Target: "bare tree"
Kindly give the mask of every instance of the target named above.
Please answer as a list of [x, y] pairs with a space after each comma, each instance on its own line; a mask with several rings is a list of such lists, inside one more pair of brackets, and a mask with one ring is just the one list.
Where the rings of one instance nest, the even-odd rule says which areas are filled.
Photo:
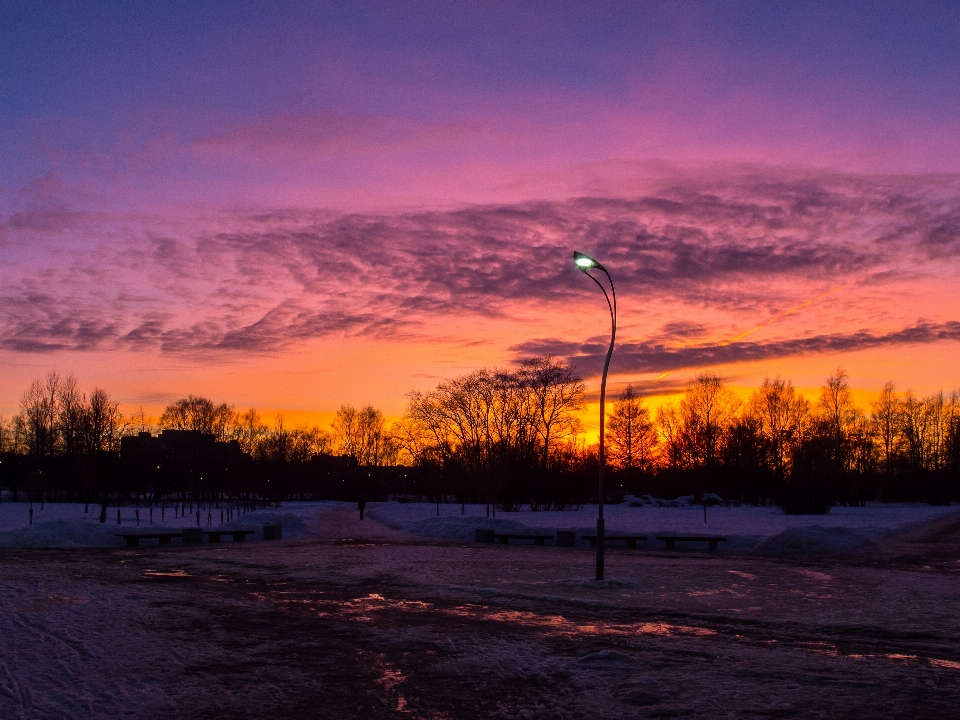
[[896, 392], [893, 382], [886, 382], [879, 398], [873, 405], [872, 419], [877, 437], [879, 441], [880, 460], [887, 474], [892, 474], [896, 458], [900, 450], [901, 429], [904, 422], [904, 411], [903, 404]]
[[269, 428], [262, 420], [258, 412], [254, 407], [243, 413], [238, 413], [233, 416], [230, 434], [231, 439], [237, 440], [243, 452], [252, 455], [256, 454], [258, 445], [269, 432]]
[[853, 460], [851, 438], [856, 430], [858, 438], [864, 438], [861, 429], [863, 417], [861, 411], [855, 406], [849, 384], [848, 374], [841, 368], [829, 377], [822, 389], [818, 405], [818, 417], [821, 427], [821, 432], [831, 441], [834, 460], [839, 470], [849, 470]]
[[120, 437], [123, 433], [123, 418], [119, 410], [119, 403], [111, 398], [106, 391], [101, 388], [95, 388], [91, 393], [86, 414], [86, 431], [85, 446], [88, 453], [96, 455], [108, 452], [114, 452], [119, 450]]
[[[514, 371], [483, 369], [440, 383], [433, 391], [411, 393], [405, 417], [392, 431], [396, 446], [405, 461], [435, 465], [452, 472], [462, 491], [490, 498], [512, 495], [511, 504], [523, 493], [550, 495], [549, 483], [533, 490], [548, 468], [569, 467], [571, 448], [576, 448], [581, 426], [577, 414], [583, 405], [583, 383], [566, 364], [550, 358], [536, 358], [522, 362]], [[518, 482], [528, 488], [520, 491]]]
[[547, 467], [554, 442], [562, 441], [583, 431], [577, 414], [583, 408], [585, 388], [583, 381], [567, 363], [549, 356], [522, 360], [517, 372], [518, 378], [529, 391], [535, 414], [536, 422], [535, 429], [540, 441], [540, 467]]
[[688, 449], [688, 454], [693, 467], [713, 467], [717, 465], [720, 455], [724, 433], [734, 419], [740, 403], [734, 393], [727, 388], [720, 377], [706, 373], [700, 375], [687, 386], [686, 393], [679, 406], [682, 431], [681, 436]]
[[621, 469], [638, 469], [644, 472], [650, 472], [654, 466], [658, 437], [654, 423], [648, 408], [636, 394], [632, 385], [628, 385], [613, 406], [613, 410], [607, 422], [607, 454], [612, 465]]
[[63, 379], [57, 392], [57, 409], [56, 414], [57, 430], [63, 453], [70, 455], [80, 454], [83, 450], [83, 443], [89, 420], [89, 415], [85, 397], [80, 391], [76, 380], [72, 374]]
[[332, 446], [332, 440], [330, 434], [317, 427], [310, 427], [303, 425], [296, 428], [290, 432], [287, 444], [287, 460], [294, 462], [306, 462], [319, 455], [329, 453]]
[[213, 434], [219, 442], [228, 439], [229, 430], [233, 422], [234, 412], [233, 408], [225, 403], [217, 404], [206, 398], [190, 395], [167, 406], [160, 418], [160, 426], [165, 429], [192, 430]]
[[23, 441], [29, 453], [38, 456], [51, 456], [58, 450], [57, 425], [59, 410], [59, 395], [63, 381], [56, 372], [51, 372], [45, 379], [33, 381], [21, 399], [22, 428], [24, 435]]
[[659, 407], [657, 413], [657, 425], [659, 430], [661, 451], [660, 455], [662, 464], [668, 467], [676, 469], [691, 469], [694, 465], [689, 445], [685, 438], [682, 419], [678, 408], [675, 404], [669, 403]]
[[341, 454], [354, 458], [360, 466], [382, 466], [390, 456], [389, 441], [382, 412], [371, 405], [358, 409], [350, 405], [343, 405], [337, 412], [332, 425], [336, 450]]
[[0, 414], [0, 453], [9, 453], [15, 451], [14, 431], [13, 422], [7, 420]]
[[930, 409], [928, 402], [924, 399], [916, 397], [909, 389], [904, 397], [902, 405], [903, 409], [901, 430], [904, 442], [906, 460], [911, 470], [915, 472], [926, 468], [928, 464]]
[[746, 414], [755, 419], [766, 444], [770, 467], [778, 479], [782, 479], [789, 471], [793, 452], [805, 433], [810, 411], [808, 401], [796, 393], [791, 383], [778, 378], [771, 380], [767, 377], [760, 388], [754, 391], [747, 403]]

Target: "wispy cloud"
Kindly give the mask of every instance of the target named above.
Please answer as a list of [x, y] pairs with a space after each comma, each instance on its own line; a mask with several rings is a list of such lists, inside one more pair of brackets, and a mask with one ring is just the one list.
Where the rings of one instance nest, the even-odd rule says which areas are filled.
[[[785, 340], [761, 342], [739, 342], [728, 344], [703, 344], [679, 347], [673, 347], [654, 341], [643, 343], [626, 343], [618, 345], [612, 367], [617, 373], [652, 373], [806, 355], [846, 352], [882, 347], [928, 344], [941, 341], [960, 341], [960, 321], [949, 321], [944, 323], [919, 322], [915, 325], [891, 332], [877, 333], [864, 330], [859, 332], [825, 334]], [[603, 361], [607, 348], [606, 342], [598, 341], [577, 344], [558, 340], [536, 340], [510, 348], [518, 358], [546, 354], [564, 357], [572, 364], [583, 367], [596, 366]]]
[[[510, 318], [534, 308], [545, 317], [559, 317], [584, 296], [583, 280], [568, 261], [572, 246], [594, 254], [615, 270], [620, 298], [671, 305], [673, 317], [660, 318], [656, 342], [620, 346], [617, 362], [625, 368], [668, 369], [795, 353], [823, 352], [952, 336], [951, 317], [937, 317], [898, 332], [849, 331], [850, 317], [837, 316], [844, 332], [776, 342], [711, 345], [700, 341], [714, 330], [702, 310], [770, 316], [809, 295], [812, 283], [829, 286], [858, 279], [881, 287], [898, 273], [920, 278], [944, 271], [943, 260], [960, 254], [960, 205], [955, 177], [888, 178], [790, 173], [753, 168], [728, 178], [673, 179], [659, 190], [637, 197], [587, 197], [558, 201], [468, 206], [457, 209], [400, 213], [340, 213], [274, 209], [161, 219], [82, 215], [83, 232], [76, 231], [78, 213], [60, 208], [44, 216], [42, 202], [34, 200], [29, 221], [20, 209], [3, 218], [4, 237], [25, 252], [2, 260], [6, 284], [0, 289], [0, 346], [19, 352], [124, 348], [169, 352], [276, 352], [310, 339], [347, 335], [411, 339], [452, 317]], [[533, 341], [515, 349], [576, 356], [593, 352], [568, 341]], [[39, 236], [47, 250], [29, 252]]]

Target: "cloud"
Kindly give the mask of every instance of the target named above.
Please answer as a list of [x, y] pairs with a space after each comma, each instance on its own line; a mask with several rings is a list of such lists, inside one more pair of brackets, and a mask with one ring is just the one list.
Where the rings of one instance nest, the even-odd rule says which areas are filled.
[[[621, 301], [667, 306], [655, 344], [620, 345], [616, 362], [667, 369], [761, 357], [766, 353], [827, 352], [877, 342], [882, 335], [849, 333], [850, 318], [836, 316], [842, 333], [776, 344], [738, 343], [728, 347], [704, 344], [675, 348], [714, 332], [717, 313], [737, 318], [767, 316], [810, 296], [811, 285], [828, 287], [857, 280], [880, 290], [908, 274], [915, 285], [944, 270], [943, 260], [960, 253], [960, 204], [953, 176], [879, 178], [743, 168], [725, 178], [717, 173], [666, 177], [661, 188], [635, 197], [582, 197], [565, 200], [474, 205], [447, 210], [381, 213], [344, 213], [268, 208], [147, 217], [84, 215], [82, 235], [70, 236], [73, 210], [64, 210], [62, 194], [50, 201], [59, 219], [48, 226], [50, 250], [2, 260], [6, 282], [0, 290], [0, 346], [20, 352], [122, 348], [170, 353], [209, 352], [279, 352], [308, 340], [337, 336], [360, 336], [399, 341], [424, 337], [455, 318], [498, 318], [506, 322], [528, 311], [557, 322], [583, 301], [583, 280], [569, 260], [574, 246], [600, 258], [613, 271]], [[42, 204], [31, 198], [38, 221], [27, 223], [16, 213], [4, 219], [4, 236], [23, 242], [44, 231]], [[570, 356], [593, 352], [563, 342], [542, 340], [520, 347]], [[925, 334], [950, 318], [935, 317], [895, 342], [929, 342]]]
[[[705, 344], [681, 347], [671, 347], [658, 341], [642, 343], [623, 343], [616, 347], [611, 366], [616, 373], [650, 373], [774, 359], [796, 356], [856, 351], [888, 346], [927, 344], [943, 341], [960, 341], [960, 321], [949, 321], [944, 323], [919, 322], [912, 326], [886, 333], [880, 333], [864, 330], [852, 333], [838, 333], [766, 342], [738, 342], [730, 344]], [[518, 358], [546, 354], [564, 357], [573, 365], [581, 367], [595, 367], [603, 362], [607, 349], [606, 341], [576, 343], [545, 339], [521, 344], [510, 348]]]

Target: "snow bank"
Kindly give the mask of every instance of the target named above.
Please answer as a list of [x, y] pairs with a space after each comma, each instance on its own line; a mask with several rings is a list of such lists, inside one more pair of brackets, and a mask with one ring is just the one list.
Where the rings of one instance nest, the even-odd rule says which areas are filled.
[[492, 530], [496, 533], [530, 533], [530, 529], [518, 521], [490, 518], [442, 517], [425, 518], [402, 529], [407, 532], [427, 537], [442, 538], [472, 542], [475, 540], [475, 531], [480, 528]]
[[[99, 524], [100, 506], [91, 504], [87, 513], [83, 504], [59, 503], [34, 504], [33, 521], [31, 525], [29, 503], [8, 503], [0, 503], [0, 547], [35, 547], [58, 548], [91, 547], [125, 547], [125, 541], [118, 533], [138, 532], [146, 534], [153, 532], [179, 532], [185, 528], [197, 526], [195, 511], [180, 518], [170, 506], [164, 514], [159, 507], [154, 507], [152, 524], [149, 507], [139, 507], [139, 524], [137, 520], [137, 507], [125, 506], [120, 508], [121, 524], [117, 525], [117, 507], [109, 506], [106, 523]], [[263, 540], [263, 525], [283, 525], [283, 538], [296, 538], [312, 532], [322, 513], [341, 507], [350, 507], [351, 503], [333, 502], [290, 502], [274, 508], [267, 508], [246, 513], [231, 521], [220, 524], [220, 509], [212, 510], [209, 520], [206, 509], [201, 511], [201, 529], [252, 529], [257, 533], [248, 539]]]
[[308, 524], [301, 515], [293, 512], [284, 512], [280, 510], [261, 510], [248, 513], [237, 520], [216, 526], [216, 529], [252, 529], [256, 531], [252, 539], [263, 540], [263, 525], [281, 525], [283, 538], [294, 538], [308, 534], [310, 530]]
[[39, 522], [12, 530], [0, 531], [0, 547], [59, 547], [63, 548], [80, 547], [110, 547], [124, 545], [124, 540], [115, 534], [122, 529], [115, 525], [95, 523], [83, 520], [51, 520]]
[[891, 532], [889, 528], [873, 527], [852, 529], [845, 527], [825, 527], [818, 525], [789, 528], [758, 543], [755, 549], [759, 553], [775, 555], [825, 555], [840, 554], [868, 547]]
[[[871, 503], [859, 508], [834, 507], [828, 516], [807, 516], [787, 515], [775, 507], [708, 507], [705, 521], [702, 506], [685, 506], [686, 497], [673, 500], [674, 507], [637, 506], [635, 497], [634, 502], [604, 507], [607, 535], [645, 535], [650, 539], [637, 545], [642, 549], [664, 549], [664, 543], [655, 539], [657, 535], [718, 535], [728, 538], [720, 547], [726, 551], [757, 552], [776, 555], [819, 554], [838, 554], [864, 547], [891, 533], [903, 531], [946, 514], [960, 512], [956, 507], [937, 507], [920, 504], [893, 504]], [[369, 515], [392, 528], [417, 535], [473, 543], [476, 530], [481, 528], [520, 534], [555, 534], [560, 530], [576, 532], [580, 546], [585, 544], [580, 537], [595, 534], [597, 510], [595, 505], [568, 511], [546, 511], [498, 512], [496, 518], [487, 517], [485, 505], [440, 505], [440, 517], [436, 517], [436, 504], [387, 502], [370, 508]]]

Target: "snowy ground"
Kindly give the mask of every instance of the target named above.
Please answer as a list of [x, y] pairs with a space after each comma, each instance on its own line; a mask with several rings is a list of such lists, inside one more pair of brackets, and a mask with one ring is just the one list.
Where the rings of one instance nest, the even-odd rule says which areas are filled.
[[[126, 545], [124, 539], [117, 534], [123, 532], [151, 532], [178, 531], [184, 528], [198, 526], [197, 507], [190, 508], [181, 516], [171, 506], [164, 509], [156, 507], [151, 511], [149, 507], [109, 507], [106, 524], [99, 524], [100, 505], [90, 504], [88, 513], [84, 504], [60, 503], [33, 503], [33, 523], [29, 523], [31, 503], [2, 502], [0, 506], [0, 547], [118, 547]], [[262, 540], [262, 526], [281, 524], [285, 538], [299, 537], [312, 531], [323, 512], [352, 505], [339, 502], [287, 502], [279, 506], [238, 513], [232, 510], [233, 520], [225, 509], [200, 510], [199, 524], [203, 529], [232, 528], [247, 528], [257, 530], [253, 540]]]
[[343, 508], [323, 512], [309, 534], [290, 540], [209, 546], [78, 549], [0, 548], [0, 718], [7, 720], [58, 718], [617, 718], [690, 717], [955, 718], [960, 702], [960, 516], [949, 514], [906, 532], [891, 532], [882, 543], [831, 556], [770, 556], [765, 554], [607, 550], [607, 581], [592, 581], [594, 553], [588, 548], [483, 545], [410, 535]]
[[[604, 511], [606, 534], [647, 535], [649, 539], [638, 548], [663, 548], [663, 543], [655, 540], [657, 534], [716, 535], [727, 537], [724, 550], [755, 550], [773, 554], [843, 552], [875, 541], [894, 531], [899, 531], [941, 516], [960, 513], [959, 507], [934, 507], [923, 504], [898, 504], [868, 503], [865, 508], [835, 507], [826, 515], [786, 515], [777, 507], [707, 507], [705, 522], [702, 506], [672, 508], [630, 507], [624, 504], [606, 506]], [[424, 503], [386, 503], [370, 509], [370, 516], [391, 527], [423, 536], [473, 541], [476, 528], [488, 528], [499, 532], [527, 534], [536, 533], [555, 534], [559, 530], [575, 531], [578, 537], [596, 534], [597, 505], [585, 505], [574, 511], [498, 512], [495, 517], [488, 517], [485, 505], [441, 505], [438, 517], [436, 505]]]
[[[864, 508], [833, 507], [828, 515], [791, 516], [771, 507], [707, 508], [706, 523], [701, 506], [672, 508], [605, 506], [606, 533], [649, 536], [639, 549], [662, 549], [664, 543], [654, 540], [657, 534], [708, 534], [728, 537], [722, 548], [726, 551], [753, 551], [775, 555], [844, 553], [876, 542], [889, 535], [945, 515], [960, 514], [959, 507], [933, 507], [928, 505], [868, 503]], [[169, 507], [162, 517], [160, 508], [153, 509], [152, 523], [149, 508], [140, 508], [138, 525], [134, 506], [121, 508], [121, 525], [117, 527], [117, 507], [109, 508], [107, 524], [100, 525], [97, 505], [85, 513], [83, 504], [34, 504], [34, 523], [29, 525], [29, 503], [0, 503], [0, 547], [119, 547], [125, 545], [117, 532], [174, 530], [197, 526], [196, 510], [180, 517]], [[485, 505], [441, 505], [439, 517], [434, 503], [389, 503], [368, 505], [368, 515], [391, 528], [420, 537], [472, 542], [477, 528], [488, 528], [501, 532], [554, 534], [559, 530], [574, 530], [578, 536], [595, 533], [597, 507], [588, 505], [573, 511], [500, 513], [488, 518]], [[356, 506], [338, 502], [291, 502], [231, 519], [217, 510], [200, 512], [201, 527], [249, 528], [258, 530], [254, 540], [262, 539], [262, 526], [281, 523], [287, 539], [322, 531], [329, 511]]]

